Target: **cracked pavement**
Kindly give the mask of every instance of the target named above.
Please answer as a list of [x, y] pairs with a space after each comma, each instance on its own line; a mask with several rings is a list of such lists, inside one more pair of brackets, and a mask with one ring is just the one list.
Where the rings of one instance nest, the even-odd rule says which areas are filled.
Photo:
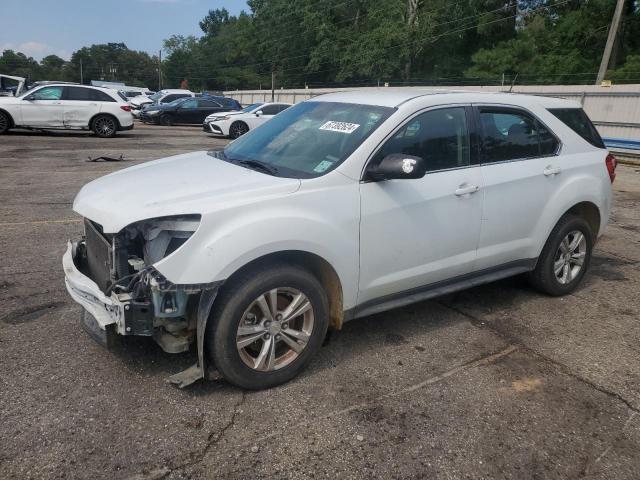
[[[166, 355], [151, 339], [133, 338], [114, 351], [103, 350], [79, 328], [79, 309], [66, 295], [60, 261], [67, 238], [79, 236], [82, 226], [70, 205], [80, 187], [92, 179], [127, 166], [168, 155], [223, 145], [227, 141], [211, 138], [195, 127], [155, 127], [139, 125], [113, 139], [98, 139], [86, 134], [14, 132], [0, 139], [0, 441], [0, 479], [51, 478], [78, 479], [365, 478], [637, 479], [640, 468], [640, 207], [640, 168], [619, 166], [615, 187], [614, 211], [609, 228], [597, 246], [589, 275], [575, 295], [551, 299], [530, 289], [520, 278], [509, 279], [351, 322], [335, 334], [303, 375], [286, 385], [263, 392], [243, 392], [220, 381], [201, 383], [181, 391], [164, 382], [168, 376], [193, 364], [194, 354]], [[86, 157], [122, 155], [124, 162], [88, 163]]]

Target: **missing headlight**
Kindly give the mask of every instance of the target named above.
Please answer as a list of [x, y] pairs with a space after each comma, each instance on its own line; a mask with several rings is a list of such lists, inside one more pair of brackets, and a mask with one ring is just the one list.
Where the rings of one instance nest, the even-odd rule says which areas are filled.
[[174, 252], [188, 240], [197, 229], [200, 222], [200, 215], [184, 215], [180, 216], [164, 217], [146, 220], [133, 224], [125, 229], [134, 249], [129, 251], [130, 256], [134, 252], [140, 255], [146, 265], [152, 265]]

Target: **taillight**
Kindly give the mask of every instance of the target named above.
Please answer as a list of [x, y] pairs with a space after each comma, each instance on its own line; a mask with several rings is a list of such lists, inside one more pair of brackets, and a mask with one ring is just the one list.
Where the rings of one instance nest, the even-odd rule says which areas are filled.
[[121, 105], [120, 108], [125, 111], [128, 112], [132, 111], [131, 110], [131, 106], [127, 105]]
[[616, 175], [617, 160], [616, 159], [613, 155], [609, 153], [607, 156], [605, 161], [607, 169], [612, 184], [615, 179]]

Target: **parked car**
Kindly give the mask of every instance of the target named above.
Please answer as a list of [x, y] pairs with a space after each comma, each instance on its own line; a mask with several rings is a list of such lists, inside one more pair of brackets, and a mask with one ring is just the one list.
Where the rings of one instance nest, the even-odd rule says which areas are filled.
[[291, 106], [289, 103], [255, 103], [246, 107], [239, 112], [220, 115], [215, 113], [208, 116], [203, 123], [203, 131], [219, 136], [227, 136], [235, 139], [267, 121], [277, 114]]
[[26, 81], [26, 79], [22, 77], [0, 74], [0, 96], [17, 96], [23, 93], [23, 89]]
[[30, 89], [19, 97], [0, 97], [0, 133], [4, 133], [13, 128], [65, 129], [92, 130], [98, 137], [112, 137], [119, 131], [133, 129], [133, 121], [129, 105], [120, 98], [115, 90], [87, 86], [63, 84], [48, 84]]
[[180, 89], [166, 89], [157, 92], [154, 94], [149, 96], [145, 95], [141, 95], [131, 98], [129, 101], [134, 117], [138, 118], [143, 108], [153, 104], [167, 104], [181, 98], [194, 97], [195, 93], [188, 90]]
[[319, 350], [329, 326], [338, 329], [347, 321], [517, 274], [526, 274], [534, 287], [551, 296], [568, 295], [581, 284], [591, 260], [593, 246], [608, 222], [616, 163], [578, 103], [561, 99], [508, 94], [401, 91], [351, 92], [321, 95], [292, 107], [218, 151], [188, 153], [121, 170], [87, 184], [78, 194], [72, 208], [85, 219], [85, 238], [69, 245], [63, 259], [68, 292], [83, 308], [83, 323], [105, 345], [117, 335], [151, 335], [166, 352], [186, 351], [194, 341], [198, 355], [197, 365], [170, 379], [182, 386], [205, 376], [206, 370], [216, 369], [228, 381], [243, 388], [260, 389], [286, 382], [299, 373]]
[[223, 106], [221, 102], [209, 97], [198, 97], [196, 98], [182, 98], [167, 104], [158, 104], [145, 107], [140, 114], [140, 119], [144, 122], [151, 122], [157, 124], [167, 125], [180, 124], [201, 124], [206, 117], [213, 113], [226, 112], [233, 111], [231, 106]]
[[141, 96], [148, 97], [152, 96], [155, 92], [140, 88], [134, 89], [133, 90], [133, 86], [128, 88], [120, 89], [118, 91], [121, 98], [127, 102], [131, 99]]

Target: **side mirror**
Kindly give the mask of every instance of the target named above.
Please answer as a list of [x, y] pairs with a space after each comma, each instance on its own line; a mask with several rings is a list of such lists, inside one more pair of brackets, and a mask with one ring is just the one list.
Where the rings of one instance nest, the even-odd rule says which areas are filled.
[[257, 117], [261, 117], [259, 116], [263, 115], [263, 111], [261, 110], [257, 110], [259, 111], [255, 112], [255, 116]]
[[24, 97], [24, 100], [29, 101], [34, 101], [35, 99], [35, 97], [31, 95]]
[[379, 165], [371, 167], [367, 172], [367, 178], [375, 181], [379, 181], [395, 179], [417, 179], [425, 176], [427, 169], [425, 160], [420, 157], [398, 153], [394, 153], [383, 158]]

